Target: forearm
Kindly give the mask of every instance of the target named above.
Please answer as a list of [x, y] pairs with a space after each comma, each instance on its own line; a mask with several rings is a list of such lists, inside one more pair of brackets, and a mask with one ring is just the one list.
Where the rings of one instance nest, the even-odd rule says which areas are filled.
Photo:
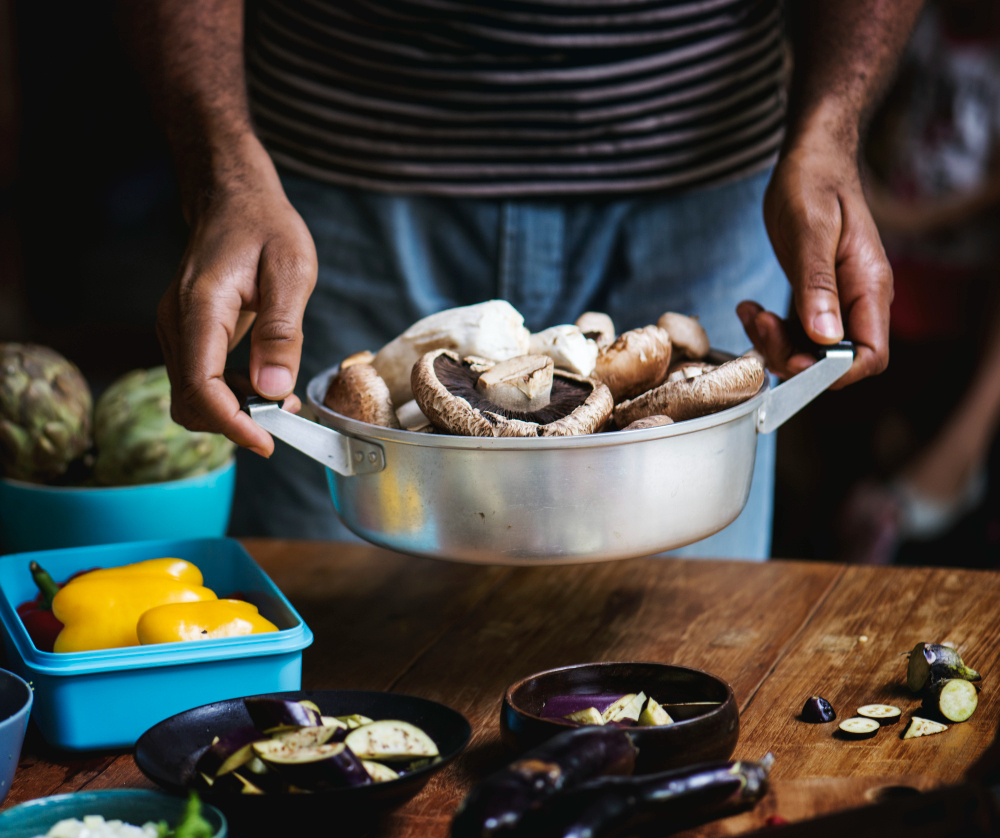
[[789, 9], [795, 63], [791, 90], [786, 148], [818, 133], [853, 154], [864, 126], [891, 80], [899, 57], [908, 39], [924, 0], [790, 0]]
[[246, 92], [243, 43], [244, 29], [244, 0], [121, 0], [120, 6], [126, 38], [149, 91], [156, 113], [163, 125], [176, 162], [185, 213], [189, 219], [214, 191], [236, 188], [252, 179], [273, 177], [273, 167], [253, 132]]

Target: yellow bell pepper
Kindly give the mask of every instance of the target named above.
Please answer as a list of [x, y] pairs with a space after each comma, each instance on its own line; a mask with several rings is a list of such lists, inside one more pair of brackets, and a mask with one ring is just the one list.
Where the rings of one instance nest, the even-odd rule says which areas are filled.
[[157, 559], [117, 568], [96, 569], [71, 580], [59, 590], [52, 602], [52, 612], [64, 625], [54, 644], [54, 652], [73, 652], [140, 645], [136, 628], [140, 616], [150, 608], [169, 603], [217, 600], [216, 593], [202, 586], [202, 574], [194, 565], [179, 559]]
[[138, 619], [137, 632], [140, 643], [144, 645], [148, 644], [233, 637], [277, 631], [277, 626], [258, 614], [257, 607], [245, 601], [229, 599], [220, 600], [169, 604], [157, 606], [148, 610]]

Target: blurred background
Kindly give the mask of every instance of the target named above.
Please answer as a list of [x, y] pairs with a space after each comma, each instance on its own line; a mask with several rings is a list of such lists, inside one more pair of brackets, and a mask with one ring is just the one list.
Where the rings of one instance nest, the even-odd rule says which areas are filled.
[[[872, 124], [865, 151], [870, 201], [895, 272], [891, 365], [884, 375], [820, 398], [780, 430], [774, 557], [985, 567], [1000, 565], [1000, 454], [995, 443], [1000, 414], [1000, 312], [997, 301], [1000, 233], [1000, 3], [979, 0], [928, 3], [894, 86]], [[71, 3], [0, 0], [0, 340], [33, 341], [51, 346], [77, 363], [98, 392], [123, 372], [162, 363], [154, 330], [155, 306], [180, 260], [186, 235], [165, 145], [116, 35], [112, 2]]]

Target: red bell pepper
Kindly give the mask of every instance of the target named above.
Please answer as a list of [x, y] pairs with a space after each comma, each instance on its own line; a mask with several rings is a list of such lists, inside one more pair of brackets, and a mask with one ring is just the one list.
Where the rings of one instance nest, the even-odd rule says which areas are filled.
[[[40, 592], [36, 597], [19, 605], [16, 610], [36, 647], [42, 651], [52, 652], [56, 639], [64, 625], [56, 618], [51, 609], [52, 601], [61, 586], [54, 582], [50, 574], [34, 561], [30, 561], [29, 569]], [[85, 570], [73, 574], [69, 579], [73, 579], [89, 571]]]

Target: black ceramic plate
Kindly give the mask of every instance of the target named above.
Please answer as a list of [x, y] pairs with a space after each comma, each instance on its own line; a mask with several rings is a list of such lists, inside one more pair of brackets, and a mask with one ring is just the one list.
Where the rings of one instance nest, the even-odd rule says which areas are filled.
[[[459, 755], [470, 739], [471, 727], [462, 715], [447, 706], [417, 697], [384, 692], [345, 690], [277, 692], [269, 696], [298, 700], [307, 699], [317, 704], [324, 715], [362, 714], [375, 720], [394, 719], [410, 722], [424, 730], [437, 744], [441, 757], [440, 761], [395, 780], [355, 788], [334, 789], [308, 794], [247, 795], [200, 792], [202, 797], [223, 810], [238, 835], [295, 834], [296, 827], [326, 823], [331, 834], [362, 833], [379, 818], [419, 793], [431, 776]], [[251, 722], [240, 697], [209, 704], [173, 716], [148, 729], [136, 743], [135, 758], [140, 769], [151, 781], [170, 791], [183, 793], [189, 787], [195, 755], [215, 737]]]
[[572, 723], [540, 717], [547, 698], [562, 694], [603, 694], [644, 692], [665, 707], [676, 723], [667, 726], [628, 728], [638, 751], [636, 773], [649, 773], [711, 760], [728, 759], [734, 751], [739, 736], [739, 714], [732, 688], [726, 681], [702, 670], [653, 662], [606, 662], [570, 666], [537, 673], [513, 684], [506, 691], [501, 711], [501, 738], [508, 749], [516, 753], [529, 750], [555, 735], [575, 727]]

